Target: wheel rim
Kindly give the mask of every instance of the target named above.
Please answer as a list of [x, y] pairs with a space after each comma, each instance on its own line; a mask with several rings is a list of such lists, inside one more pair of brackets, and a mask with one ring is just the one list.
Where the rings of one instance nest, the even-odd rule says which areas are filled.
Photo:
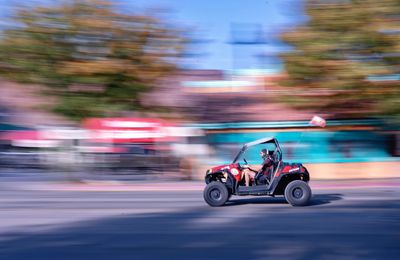
[[221, 199], [222, 196], [220, 190], [218, 189], [212, 189], [210, 192], [210, 196], [212, 199], [217, 201]]
[[293, 197], [297, 199], [300, 199], [303, 195], [303, 190], [300, 188], [298, 187], [294, 189], [292, 193]]

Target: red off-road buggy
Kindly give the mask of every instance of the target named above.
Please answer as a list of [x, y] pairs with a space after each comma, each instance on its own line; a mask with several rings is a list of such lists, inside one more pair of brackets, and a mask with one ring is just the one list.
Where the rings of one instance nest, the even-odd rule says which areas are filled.
[[[250, 195], [261, 196], [266, 195], [270, 196], [283, 195], [289, 204], [296, 206], [303, 206], [308, 204], [311, 198], [312, 194], [311, 190], [308, 184], [310, 178], [307, 170], [302, 164], [296, 163], [286, 163], [282, 161], [282, 152], [278, 142], [274, 137], [264, 138], [245, 144], [239, 152], [231, 164], [218, 166], [208, 170], [205, 177], [205, 181], [207, 185], [204, 190], [204, 200], [211, 206], [222, 206], [227, 202], [231, 195]], [[244, 156], [246, 151], [251, 147], [256, 145], [272, 147], [269, 154], [273, 162], [269, 170], [270, 178], [266, 178], [261, 184], [256, 175], [251, 186], [245, 186], [243, 175], [243, 170], [247, 162]], [[238, 162], [243, 159], [244, 166]]]

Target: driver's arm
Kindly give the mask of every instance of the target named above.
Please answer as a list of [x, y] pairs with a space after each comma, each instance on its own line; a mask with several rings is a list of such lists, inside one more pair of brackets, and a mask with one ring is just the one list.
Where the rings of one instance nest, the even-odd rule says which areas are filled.
[[251, 171], [256, 173], [260, 171], [259, 170], [255, 170], [251, 168], [250, 167], [247, 163], [246, 165], [243, 165], [244, 170], [245, 169], [249, 169]]
[[250, 170], [251, 171], [255, 172], [256, 173], [260, 171], [258, 170], [256, 170], [251, 168], [247, 165], [246, 167], [243, 167]]
[[251, 168], [248, 168], [249, 170], [255, 173], [259, 172], [258, 171]]

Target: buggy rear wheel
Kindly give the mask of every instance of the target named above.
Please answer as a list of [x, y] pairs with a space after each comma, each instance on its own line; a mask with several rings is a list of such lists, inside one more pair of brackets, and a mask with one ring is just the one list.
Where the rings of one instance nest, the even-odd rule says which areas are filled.
[[205, 187], [203, 194], [204, 199], [207, 204], [213, 207], [223, 206], [228, 199], [229, 197], [229, 192], [226, 186], [222, 183], [217, 181], [214, 181], [210, 183]]
[[308, 204], [311, 198], [312, 194], [311, 190], [309, 186], [306, 182], [300, 180], [296, 180], [291, 182], [286, 186], [285, 191], [285, 198], [290, 205], [295, 206], [303, 206]]

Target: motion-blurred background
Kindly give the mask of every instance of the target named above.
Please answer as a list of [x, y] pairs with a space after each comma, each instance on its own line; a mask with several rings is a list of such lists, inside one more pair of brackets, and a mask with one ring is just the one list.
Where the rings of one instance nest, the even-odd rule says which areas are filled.
[[[305, 163], [315, 179], [386, 177], [395, 177], [399, 169], [400, 141], [400, 4], [399, 0], [329, 1], [224, 1], [114, 0], [14, 1], [0, 0], [0, 171], [4, 173], [35, 172], [39, 174], [68, 173], [68, 178], [142, 179], [148, 176], [183, 179], [201, 179], [209, 166], [230, 162], [242, 143], [268, 136], [276, 136], [281, 143], [285, 160]], [[315, 114], [328, 120], [325, 128], [309, 127], [308, 122]], [[253, 164], [259, 163], [254, 156]]]
[[[400, 0], [74, 0], [0, 0], [0, 259], [11, 259], [326, 259], [400, 259]], [[291, 207], [282, 196], [232, 196], [223, 207], [209, 207], [203, 199], [204, 175], [209, 167], [230, 163], [244, 143], [271, 136], [276, 136], [283, 151], [283, 161], [303, 163], [310, 173], [313, 197], [306, 207]], [[257, 148], [245, 153], [251, 167], [262, 163]]]

